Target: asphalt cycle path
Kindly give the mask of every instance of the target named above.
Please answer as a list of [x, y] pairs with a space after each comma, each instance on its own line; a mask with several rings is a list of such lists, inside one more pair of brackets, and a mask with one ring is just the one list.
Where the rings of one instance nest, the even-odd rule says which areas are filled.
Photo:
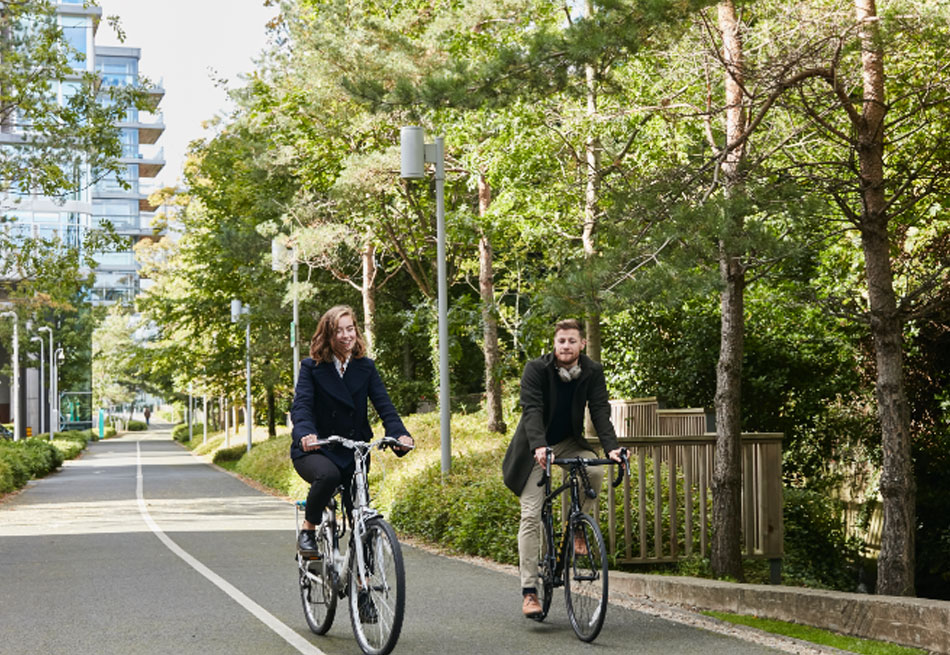
[[[233, 476], [207, 464], [170, 440], [170, 430], [154, 425], [152, 430], [91, 444], [83, 456], [0, 503], [0, 655], [186, 653], [241, 655], [358, 654], [345, 601], [338, 606], [336, 621], [326, 636], [314, 636], [306, 626], [300, 603], [295, 562], [294, 508], [290, 502], [252, 489]], [[603, 631], [590, 647], [576, 640], [568, 622], [562, 594], [556, 594], [549, 617], [542, 624], [521, 618], [518, 578], [507, 573], [404, 545], [407, 585], [406, 619], [395, 652], [416, 655], [507, 653], [573, 654], [586, 650], [599, 653], [737, 655], [779, 652], [759, 645], [611, 605]]]

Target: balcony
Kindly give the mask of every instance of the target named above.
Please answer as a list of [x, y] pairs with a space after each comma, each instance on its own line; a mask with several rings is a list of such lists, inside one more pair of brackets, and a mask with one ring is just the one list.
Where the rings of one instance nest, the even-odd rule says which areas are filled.
[[134, 157], [122, 157], [120, 161], [125, 164], [134, 164], [138, 166], [138, 178], [154, 178], [161, 170], [165, 166], [164, 149], [160, 149], [156, 152], [152, 153], [144, 153], [140, 152]]
[[164, 97], [165, 93], [163, 78], [158, 79], [160, 80], [154, 81], [149, 80], [149, 85], [147, 89], [148, 95], [153, 102], [156, 108]]
[[136, 120], [124, 121], [117, 124], [118, 127], [123, 128], [134, 129], [138, 131], [138, 144], [149, 145], [155, 144], [165, 130], [164, 117], [162, 113], [155, 113], [151, 116], [153, 120], [143, 119]]

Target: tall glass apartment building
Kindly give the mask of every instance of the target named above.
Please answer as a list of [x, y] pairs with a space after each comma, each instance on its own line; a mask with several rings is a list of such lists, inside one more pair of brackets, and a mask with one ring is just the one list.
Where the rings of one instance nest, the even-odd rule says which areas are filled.
[[[150, 222], [155, 213], [147, 199], [154, 189], [153, 180], [165, 164], [163, 152], [158, 143], [164, 129], [163, 117], [157, 108], [165, 92], [161, 83], [152, 82], [150, 90], [156, 111], [146, 112], [131, 108], [118, 125], [121, 133], [123, 170], [120, 174], [101, 177], [91, 170], [74, 170], [75, 187], [64, 196], [51, 198], [14, 188], [2, 199], [3, 213], [10, 221], [4, 226], [14, 235], [58, 238], [71, 247], [81, 247], [85, 232], [108, 221], [123, 239], [124, 246], [119, 251], [96, 255], [95, 283], [90, 298], [93, 305], [132, 301], [142, 287], [132, 245], [141, 239], [154, 238]], [[84, 6], [83, 0], [61, 0], [54, 6], [65, 38], [75, 51], [70, 62], [76, 74], [59, 85], [57, 97], [61, 103], [79, 88], [83, 72], [99, 72], [105, 85], [127, 85], [140, 83], [139, 63], [141, 50], [133, 47], [96, 46], [95, 40], [102, 14], [101, 7]], [[21, 361], [20, 398], [21, 418], [34, 434], [39, 433], [40, 411], [48, 416], [48, 406], [39, 397], [39, 373], [35, 363]], [[11, 380], [3, 378], [0, 382], [0, 422], [10, 421]], [[3, 125], [0, 131], [0, 148], [5, 143], [16, 144], [21, 138], [15, 125]], [[0, 357], [9, 362], [9, 350], [0, 344]]]
[[[119, 125], [123, 149], [121, 163], [125, 165], [121, 176], [110, 175], [97, 179], [96, 171], [84, 170], [75, 172], [76, 187], [64, 197], [54, 198], [20, 193], [16, 203], [5, 202], [4, 214], [15, 221], [10, 228], [15, 234], [60, 238], [70, 246], [79, 248], [85, 231], [108, 221], [124, 239], [126, 246], [119, 252], [97, 255], [96, 281], [91, 300], [96, 304], [132, 300], [141, 288], [137, 265], [133, 256], [132, 246], [137, 240], [153, 237], [150, 222], [154, 214], [147, 198], [153, 188], [149, 183], [164, 167], [164, 153], [157, 143], [164, 130], [163, 118], [159, 112], [148, 113], [132, 108]], [[83, 7], [83, 0], [61, 0], [56, 9], [65, 38], [76, 52], [71, 63], [77, 74], [75, 80], [67, 80], [60, 84], [57, 95], [62, 101], [79, 86], [79, 77], [84, 71], [100, 73], [105, 85], [130, 85], [139, 83], [140, 48], [95, 46], [95, 38], [102, 11], [100, 7]], [[164, 95], [162, 84], [152, 84], [151, 91], [156, 108]], [[17, 134], [0, 134], [0, 141], [17, 139]]]
[[[91, 226], [96, 227], [107, 220], [125, 240], [127, 247], [122, 251], [100, 255], [92, 301], [96, 304], [118, 301], [131, 301], [140, 290], [141, 284], [132, 248], [136, 240], [152, 237], [151, 219], [154, 215], [147, 196], [156, 189], [150, 183], [165, 165], [163, 150], [156, 144], [164, 130], [161, 113], [147, 113], [131, 108], [120, 125], [124, 169], [121, 182], [115, 174], [97, 180], [91, 191]], [[95, 50], [95, 68], [102, 77], [104, 85], [129, 85], [138, 83], [140, 52], [138, 48], [97, 46]], [[163, 95], [163, 88], [158, 84], [150, 88], [156, 108]]]

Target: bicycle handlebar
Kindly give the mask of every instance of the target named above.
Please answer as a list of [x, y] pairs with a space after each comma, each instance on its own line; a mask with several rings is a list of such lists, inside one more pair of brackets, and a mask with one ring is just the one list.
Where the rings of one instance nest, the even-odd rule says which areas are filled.
[[396, 437], [388, 436], [384, 436], [372, 442], [358, 441], [345, 438], [338, 435], [330, 435], [325, 439], [321, 439], [316, 442], [316, 446], [322, 446], [334, 444], [338, 444], [350, 449], [363, 452], [376, 448], [381, 450], [388, 447], [392, 449], [399, 448], [407, 450], [411, 450], [415, 448], [414, 444], [410, 445], [400, 442]]
[[[581, 457], [569, 458], [553, 458], [553, 452], [551, 448], [547, 448], [546, 465], [541, 479], [538, 483], [539, 487], [544, 485], [550, 475], [550, 469], [552, 464], [556, 464], [564, 466], [569, 466], [575, 464], [581, 464], [585, 466], [593, 466], [615, 464], [619, 464], [615, 460], [604, 458], [585, 458]], [[617, 487], [623, 479], [624, 472], [629, 469], [629, 454], [627, 448], [620, 448], [620, 454], [621, 460], [616, 479], [612, 481], [611, 486], [613, 488]]]

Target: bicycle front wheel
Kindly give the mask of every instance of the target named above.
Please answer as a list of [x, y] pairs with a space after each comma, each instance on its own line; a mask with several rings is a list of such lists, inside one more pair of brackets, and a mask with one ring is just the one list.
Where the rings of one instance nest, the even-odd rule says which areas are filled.
[[541, 614], [534, 618], [539, 621], [543, 621], [548, 614], [552, 599], [553, 592], [554, 572], [552, 568], [552, 563], [553, 557], [548, 558], [547, 539], [547, 521], [546, 517], [542, 517], [542, 522], [541, 537], [539, 541], [539, 550], [538, 565], [539, 571], [536, 589], [539, 602], [542, 608]]
[[360, 580], [356, 555], [351, 556], [350, 586], [349, 591], [351, 621], [355, 637], [362, 650], [368, 655], [386, 655], [394, 648], [399, 636], [403, 619], [405, 600], [405, 577], [403, 559], [400, 545], [392, 528], [385, 520], [377, 517], [367, 521], [362, 546], [362, 550], [366, 576]]
[[332, 542], [328, 537], [329, 528], [321, 527], [316, 536], [318, 551], [322, 556], [318, 559], [308, 559], [300, 560], [300, 576], [299, 580], [302, 603], [306, 620], [312, 632], [321, 635], [329, 630], [335, 617], [337, 601], [331, 569], [333, 559]]
[[599, 634], [605, 618], [608, 588], [608, 570], [606, 549], [600, 529], [592, 519], [585, 514], [577, 514], [570, 523], [565, 551], [564, 573], [565, 595], [568, 614], [572, 626], [576, 634], [582, 641], [591, 642]]

